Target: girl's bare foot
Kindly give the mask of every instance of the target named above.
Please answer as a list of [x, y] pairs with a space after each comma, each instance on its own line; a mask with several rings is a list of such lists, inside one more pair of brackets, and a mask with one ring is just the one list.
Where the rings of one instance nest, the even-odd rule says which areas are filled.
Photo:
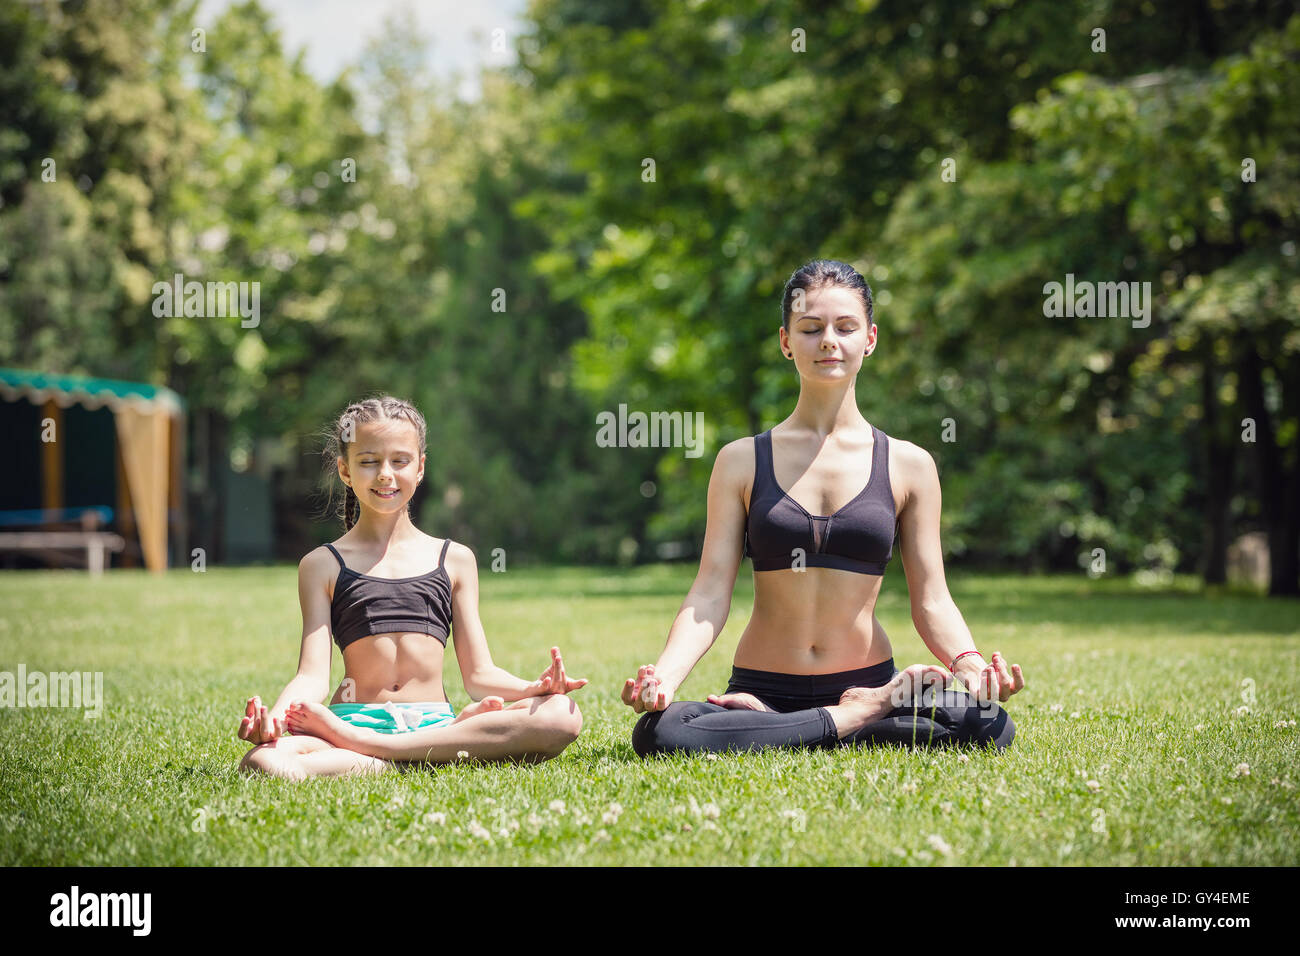
[[504, 706], [504, 698], [497, 696], [485, 696], [484, 698], [465, 707], [451, 723], [455, 723], [478, 714], [502, 710]]
[[354, 728], [336, 715], [327, 707], [319, 703], [308, 701], [296, 701], [291, 703], [286, 712], [286, 719], [289, 727], [294, 734], [316, 736], [338, 747], [347, 747], [352, 741]]
[[707, 697], [707, 702], [733, 709], [746, 709], [764, 712], [772, 712], [772, 709], [765, 705], [754, 695], [746, 693], [730, 693], [720, 695], [712, 694]]

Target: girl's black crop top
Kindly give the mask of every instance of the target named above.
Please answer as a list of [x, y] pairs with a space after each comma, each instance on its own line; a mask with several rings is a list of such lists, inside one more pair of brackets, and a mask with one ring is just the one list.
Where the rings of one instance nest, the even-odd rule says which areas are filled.
[[449, 542], [447, 538], [440, 554], [439, 565], [434, 571], [415, 577], [388, 579], [361, 574], [347, 567], [338, 551], [330, 544], [326, 545], [341, 565], [331, 604], [331, 627], [334, 639], [341, 650], [354, 641], [376, 634], [415, 632], [431, 634], [445, 646], [450, 632], [451, 610], [451, 581], [445, 569], [445, 559]]
[[780, 488], [775, 477], [770, 430], [755, 436], [755, 475], [746, 523], [745, 554], [752, 558], [755, 572], [815, 567], [824, 567], [882, 576], [891, 556], [898, 527], [888, 469], [888, 438], [872, 424], [874, 444], [870, 476], [861, 493], [830, 516], [811, 515]]

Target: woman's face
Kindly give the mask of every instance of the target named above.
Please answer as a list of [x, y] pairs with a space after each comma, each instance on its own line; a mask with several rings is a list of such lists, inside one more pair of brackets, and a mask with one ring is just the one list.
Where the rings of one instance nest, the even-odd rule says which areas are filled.
[[390, 514], [405, 508], [423, 476], [424, 458], [419, 452], [418, 434], [414, 426], [402, 419], [387, 419], [356, 424], [354, 441], [347, 447], [347, 459], [338, 458], [340, 477], [353, 488], [359, 502], [383, 514]]
[[856, 292], [839, 285], [826, 285], [804, 293], [803, 310], [798, 309], [799, 302], [796, 296], [790, 316], [789, 333], [783, 326], [779, 331], [783, 354], [792, 358], [801, 376], [810, 381], [836, 381], [855, 378], [865, 356], [872, 354], [876, 343], [876, 326], [867, 320], [862, 300]]

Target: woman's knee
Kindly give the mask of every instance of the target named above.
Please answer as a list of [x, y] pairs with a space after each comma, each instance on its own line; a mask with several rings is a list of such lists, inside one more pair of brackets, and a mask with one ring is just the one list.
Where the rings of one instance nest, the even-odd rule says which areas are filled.
[[643, 714], [633, 729], [632, 740], [634, 751], [642, 757], [668, 752], [691, 749], [690, 742], [681, 732], [687, 725], [689, 719], [701, 712], [711, 709], [712, 705], [694, 701], [675, 701], [662, 711], [649, 711]]
[[969, 710], [965, 724], [963, 738], [978, 745], [995, 747], [998, 751], [1005, 750], [1015, 737], [1016, 727], [1009, 713], [1005, 708], [993, 703], [984, 703]]

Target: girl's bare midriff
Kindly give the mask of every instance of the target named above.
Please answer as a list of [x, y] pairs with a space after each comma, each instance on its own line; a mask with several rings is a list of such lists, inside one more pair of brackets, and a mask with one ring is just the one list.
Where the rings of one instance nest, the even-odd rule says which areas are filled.
[[858, 669], [887, 661], [894, 655], [886, 634], [873, 625], [873, 611], [884, 577], [827, 568], [754, 572], [755, 596], [753, 612], [736, 649], [734, 664], [739, 667], [791, 674], [825, 674]]
[[366, 637], [348, 644], [342, 651], [346, 675], [331, 699], [330, 704], [348, 702], [365, 703], [446, 701], [442, 678], [445, 649], [438, 639], [426, 633], [394, 633]]

